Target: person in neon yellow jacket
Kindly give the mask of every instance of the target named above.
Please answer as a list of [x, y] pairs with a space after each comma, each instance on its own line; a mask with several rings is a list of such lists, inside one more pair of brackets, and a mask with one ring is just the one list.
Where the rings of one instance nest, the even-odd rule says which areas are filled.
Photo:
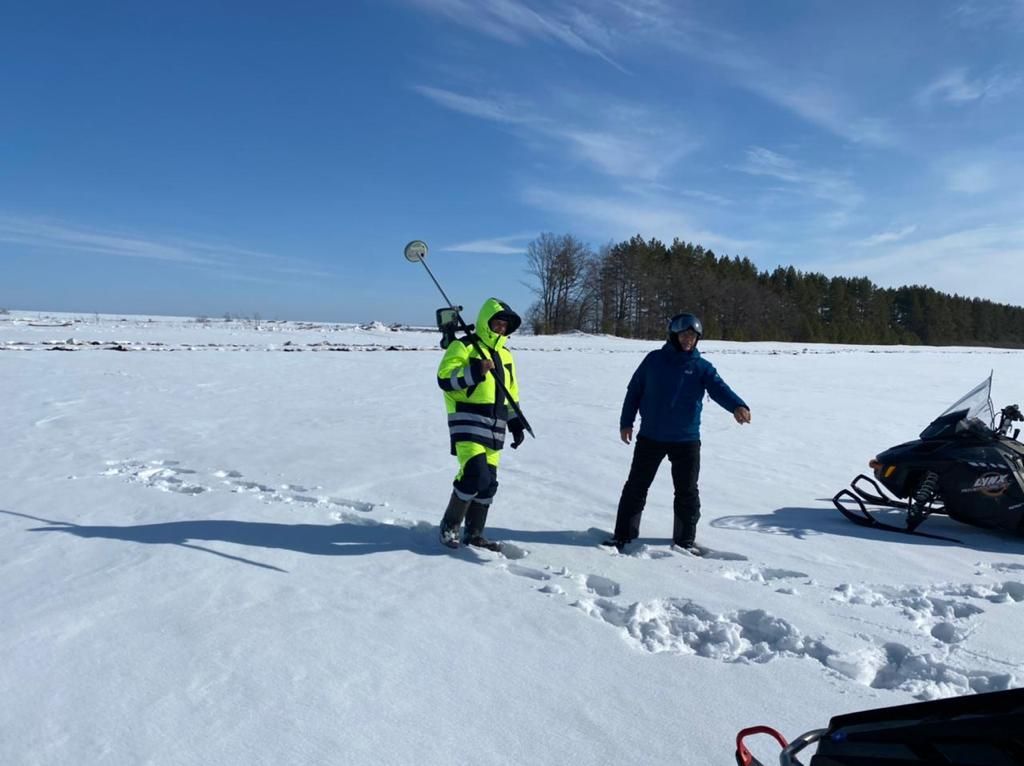
[[[475, 339], [468, 336], [451, 341], [438, 368], [437, 381], [444, 394], [452, 452], [458, 459], [459, 469], [453, 483], [453, 491], [440, 526], [440, 541], [450, 547], [459, 547], [463, 521], [462, 543], [497, 550], [499, 546], [485, 538], [483, 534], [490, 505], [498, 488], [497, 471], [507, 431], [512, 433], [514, 449], [524, 440], [524, 424], [505, 399], [505, 393], [518, 404], [518, 383], [513, 356], [506, 346], [507, 338], [521, 325], [521, 319], [507, 304], [495, 298], [489, 298], [480, 309], [475, 327]], [[503, 386], [496, 385], [496, 378]]]

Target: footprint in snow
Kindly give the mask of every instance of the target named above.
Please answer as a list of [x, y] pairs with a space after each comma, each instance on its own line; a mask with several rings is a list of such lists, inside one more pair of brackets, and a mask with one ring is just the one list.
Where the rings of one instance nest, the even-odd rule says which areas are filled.
[[728, 561], [748, 561], [749, 559], [746, 555], [734, 552], [718, 550], [714, 549], [704, 548], [704, 552], [699, 558]]
[[[365, 513], [372, 511], [381, 504], [339, 497], [317, 496], [309, 494], [310, 489], [300, 484], [284, 483], [275, 488], [257, 481], [246, 480], [241, 472], [231, 469], [218, 469], [209, 474], [232, 492], [250, 494], [267, 503], [301, 504], [343, 508]], [[196, 470], [180, 467], [180, 461], [162, 460], [147, 461], [124, 460], [120, 461], [107, 461], [108, 468], [101, 474], [107, 476], [120, 476], [131, 482], [143, 483], [158, 489], [189, 495], [194, 495], [212, 491], [213, 487], [187, 481], [180, 477], [198, 475]]]
[[245, 492], [274, 493], [274, 489], [268, 486], [256, 482], [239, 480], [237, 481], [226, 482], [235, 487], [234, 492]]
[[[635, 541], [629, 544], [620, 552], [613, 547], [602, 545], [604, 541], [608, 540], [612, 535], [609, 531], [595, 527], [591, 527], [582, 535], [591, 540], [603, 551], [607, 553], [622, 555], [643, 559], [660, 559], [669, 558], [677, 554], [694, 557], [691, 553], [678, 549], [670, 540], [666, 540], [663, 545], [659, 542], [645, 542]], [[703, 553], [700, 558], [731, 561], [749, 561], [748, 556], [738, 553], [714, 549], [702, 546]]]
[[513, 563], [507, 565], [506, 569], [512, 574], [536, 581], [547, 581], [551, 579], [551, 575], [540, 570]]
[[538, 587], [538, 592], [548, 595], [565, 595], [564, 589], [560, 586], [556, 584], [547, 584], [539, 588]]
[[1024, 571], [1024, 564], [1019, 563], [1001, 562], [994, 562], [987, 566], [993, 570], [999, 572], [1019, 572]]
[[609, 598], [581, 599], [572, 605], [591, 617], [617, 629], [632, 646], [647, 652], [695, 656], [727, 663], [766, 663], [781, 658], [804, 658], [818, 663], [829, 672], [870, 688], [905, 691], [921, 700], [1012, 688], [1016, 682], [1012, 674], [951, 666], [930, 653], [920, 654], [899, 643], [870, 643], [862, 649], [840, 654], [822, 639], [806, 636], [787, 620], [760, 609], [715, 613], [688, 599], [671, 598], [623, 605]]
[[286, 502], [295, 502], [311, 504], [316, 504], [320, 501], [317, 498], [309, 496], [296, 494], [297, 495], [284, 496], [283, 501]]
[[599, 575], [590, 574], [592, 575], [581, 576], [582, 585], [590, 592], [605, 597], [611, 597], [619, 595], [621, 591], [621, 586], [615, 581]]
[[513, 543], [507, 542], [501, 542], [501, 553], [506, 559], [517, 560], [525, 558], [529, 552], [525, 549]]
[[370, 512], [379, 504], [369, 502], [337, 497], [328, 497], [323, 499], [328, 505], [340, 506], [363, 512]]
[[753, 582], [769, 585], [773, 584], [777, 581], [800, 578], [809, 578], [808, 574], [798, 571], [775, 568], [754, 566], [743, 570], [731, 570], [723, 572], [722, 576], [728, 579]]
[[107, 461], [108, 468], [101, 475], [122, 477], [132, 483], [141, 483], [159, 490], [189, 495], [195, 495], [207, 492], [211, 488], [183, 480], [178, 476], [189, 476], [195, 474], [193, 470], [178, 468], [178, 461], [157, 460], [145, 462], [129, 460], [123, 461]]
[[673, 557], [672, 552], [661, 548], [645, 544], [643, 544], [632, 553], [627, 550], [627, 554], [642, 559], [649, 559], [653, 560], [669, 558]]
[[908, 586], [871, 586], [859, 584], [842, 584], [833, 589], [831, 600], [851, 604], [896, 609], [920, 629], [942, 644], [957, 644], [965, 640], [973, 630], [972, 618], [985, 613], [985, 609], [974, 602], [983, 601], [995, 604], [1024, 602], [1024, 583], [1013, 581], [990, 584], [946, 584], [928, 587]]

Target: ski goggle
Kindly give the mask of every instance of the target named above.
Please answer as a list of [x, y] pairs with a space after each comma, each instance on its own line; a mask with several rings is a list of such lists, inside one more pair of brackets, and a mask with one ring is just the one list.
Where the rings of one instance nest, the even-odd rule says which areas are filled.
[[691, 329], [701, 338], [703, 334], [703, 329], [701, 321], [695, 315], [687, 313], [683, 313], [675, 316], [669, 322], [668, 327], [668, 331], [673, 334], [677, 334], [685, 331]]

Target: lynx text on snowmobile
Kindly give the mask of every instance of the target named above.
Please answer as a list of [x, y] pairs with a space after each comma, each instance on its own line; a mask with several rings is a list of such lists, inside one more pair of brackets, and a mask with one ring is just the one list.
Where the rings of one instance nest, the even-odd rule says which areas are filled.
[[[929, 424], [916, 440], [898, 445], [881, 452], [869, 462], [874, 478], [861, 474], [833, 497], [833, 503], [844, 516], [860, 525], [960, 542], [952, 538], [916, 531], [931, 514], [942, 514], [962, 523], [1024, 536], [1024, 445], [1017, 440], [1020, 428], [1010, 430], [1013, 423], [1024, 419], [1017, 405], [1004, 406], [997, 426], [990, 394], [992, 375], [988, 378], [965, 395]], [[882, 522], [868, 510], [868, 505], [899, 509], [904, 512], [904, 526]]]

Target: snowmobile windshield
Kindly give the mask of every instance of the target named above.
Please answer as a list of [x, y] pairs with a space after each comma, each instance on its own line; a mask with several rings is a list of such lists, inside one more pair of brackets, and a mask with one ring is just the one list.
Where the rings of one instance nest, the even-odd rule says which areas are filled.
[[936, 418], [919, 436], [923, 439], [946, 437], [965, 430], [994, 430], [995, 426], [994, 408], [991, 399], [991, 390], [992, 374], [959, 399]]

